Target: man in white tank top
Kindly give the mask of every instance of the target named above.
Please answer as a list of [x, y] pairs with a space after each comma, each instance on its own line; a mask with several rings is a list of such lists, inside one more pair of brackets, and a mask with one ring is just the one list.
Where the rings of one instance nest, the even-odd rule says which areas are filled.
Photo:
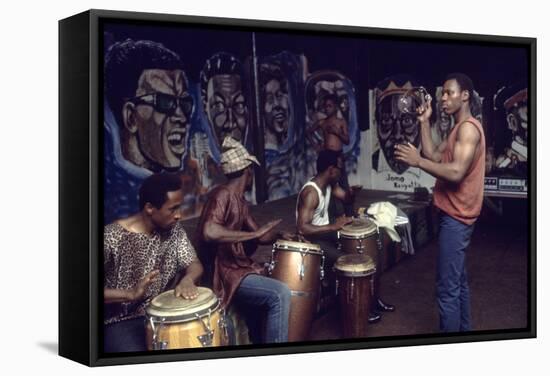
[[[325, 270], [329, 276], [325, 280], [326, 287], [325, 291], [334, 292], [334, 277], [331, 273], [333, 265], [337, 258], [347, 253], [338, 250], [336, 233], [345, 225], [352, 222], [352, 218], [343, 216], [330, 223], [328, 210], [331, 197], [338, 198], [346, 204], [353, 204], [355, 193], [362, 188], [357, 185], [346, 190], [338, 185], [344, 162], [341, 152], [330, 150], [324, 150], [319, 153], [317, 161], [317, 175], [305, 184], [299, 192], [296, 208], [297, 231], [309, 241], [320, 245], [324, 252], [325, 260]], [[322, 307], [324, 298], [330, 301], [330, 295], [323, 293]]]

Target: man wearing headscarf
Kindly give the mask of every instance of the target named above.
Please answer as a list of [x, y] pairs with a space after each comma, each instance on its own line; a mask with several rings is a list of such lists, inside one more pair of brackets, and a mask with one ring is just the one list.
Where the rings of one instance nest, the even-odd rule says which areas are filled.
[[[239, 142], [227, 136], [222, 144], [221, 167], [228, 180], [226, 184], [216, 187], [210, 194], [201, 216], [197, 232], [198, 248], [205, 258], [210, 255], [213, 262], [213, 289], [220, 299], [223, 308], [234, 302], [241, 312], [251, 312], [245, 318], [251, 332], [252, 341], [270, 343], [288, 341], [288, 326], [291, 292], [286, 284], [263, 275], [263, 267], [250, 258], [258, 243], [271, 244], [278, 237], [289, 238], [289, 234], [279, 233], [273, 230], [282, 220], [272, 221], [260, 227], [250, 214], [248, 204], [243, 195], [253, 187], [253, 164], [260, 164]], [[266, 310], [265, 332], [258, 335], [255, 330], [259, 310]]]

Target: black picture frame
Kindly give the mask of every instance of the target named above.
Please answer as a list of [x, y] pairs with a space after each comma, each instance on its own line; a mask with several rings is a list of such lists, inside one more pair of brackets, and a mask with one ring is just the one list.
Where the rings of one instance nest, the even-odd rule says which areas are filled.
[[[59, 22], [59, 285], [59, 355], [90, 366], [236, 357], [405, 346], [527, 338], [536, 337], [536, 145], [536, 71], [536, 39], [512, 37], [403, 30], [251, 20], [97, 10], [89, 10]], [[527, 198], [529, 209], [528, 324], [525, 328], [496, 331], [487, 331], [464, 334], [445, 334], [380, 338], [317, 343], [238, 347], [218, 349], [214, 348], [138, 354], [103, 354], [101, 350], [101, 295], [102, 291], [101, 258], [102, 162], [101, 144], [102, 84], [102, 44], [101, 25], [105, 20], [127, 22], [142, 25], [162, 24], [175, 26], [182, 25], [215, 29], [278, 31], [350, 38], [374, 37], [392, 41], [428, 41], [453, 44], [469, 43], [509, 46], [525, 49], [528, 55], [529, 121], [529, 185]]]

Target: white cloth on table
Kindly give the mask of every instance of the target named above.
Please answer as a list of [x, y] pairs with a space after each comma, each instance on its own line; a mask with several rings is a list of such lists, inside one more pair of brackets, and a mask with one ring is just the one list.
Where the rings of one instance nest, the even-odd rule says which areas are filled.
[[376, 223], [378, 227], [383, 227], [387, 232], [390, 237], [393, 241], [400, 242], [401, 238], [395, 229], [397, 212], [397, 208], [389, 202], [383, 201], [385, 202], [378, 202], [371, 204], [367, 210], [368, 214], [373, 217], [374, 222]]

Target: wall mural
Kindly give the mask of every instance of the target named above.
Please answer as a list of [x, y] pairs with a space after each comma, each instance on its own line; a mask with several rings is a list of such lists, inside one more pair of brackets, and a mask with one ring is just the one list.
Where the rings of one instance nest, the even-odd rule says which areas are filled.
[[121, 216], [128, 215], [138, 210], [137, 191], [142, 180], [156, 171], [179, 171], [182, 166], [182, 158], [187, 150], [188, 131], [195, 102], [189, 91], [190, 87], [186, 74], [181, 68], [181, 60], [177, 54], [156, 42], [127, 40], [113, 45], [106, 56], [104, 71], [106, 104], [104, 116], [105, 154], [105, 178], [104, 193], [105, 203], [104, 218], [107, 223]]
[[[415, 114], [401, 111], [398, 105], [399, 98], [408, 91], [421, 85], [412, 77], [404, 74], [399, 74], [387, 78], [379, 82], [374, 90], [370, 91], [371, 117], [371, 126], [369, 134], [372, 150], [372, 168], [371, 173], [372, 189], [413, 192], [415, 188], [424, 187], [431, 190], [435, 184], [435, 178], [418, 168], [410, 167], [398, 161], [394, 157], [393, 151], [396, 144], [409, 142], [421, 150], [420, 133], [420, 125]], [[448, 136], [455, 125], [453, 117], [446, 114], [441, 107], [442, 86], [438, 86], [435, 90], [435, 95], [432, 105], [431, 134], [435, 145], [440, 145]], [[475, 91], [471, 109], [472, 115], [483, 123], [482, 112], [483, 98]]]
[[[352, 68], [340, 70], [336, 62], [324, 64], [322, 54], [312, 53], [316, 61], [308, 61], [307, 51], [291, 52], [281, 47], [256, 57], [253, 33], [241, 33], [238, 40], [229, 35], [217, 46], [228, 45], [227, 50], [212, 47], [197, 36], [194, 47], [182, 43], [178, 33], [153, 34], [154, 38], [127, 39], [127, 33], [113, 33], [105, 32], [104, 100], [104, 223], [138, 212], [138, 190], [142, 181], [154, 172], [163, 171], [176, 172], [181, 176], [184, 193], [184, 218], [200, 215], [208, 191], [225, 180], [218, 166], [220, 158], [220, 142], [228, 135], [242, 142], [252, 153], [263, 156], [265, 185], [255, 185], [269, 201], [295, 195], [308, 178], [314, 175], [317, 154], [324, 146], [343, 150], [349, 184], [362, 184], [365, 188], [409, 192], [418, 187], [433, 188], [436, 179], [417, 168], [409, 168], [392, 157], [395, 143], [408, 142], [420, 147], [419, 125], [415, 115], [399, 111], [399, 97], [413, 87], [429, 85], [434, 82], [420, 82], [410, 75], [392, 75], [371, 86], [365, 80], [354, 82], [346, 75], [369, 78], [370, 71], [361, 63]], [[528, 98], [526, 85], [510, 84], [493, 91], [491, 132], [487, 132], [487, 174], [527, 177]], [[444, 141], [455, 124], [440, 108], [441, 87], [435, 87], [430, 93], [434, 98], [432, 122], [432, 137], [437, 145]], [[481, 120], [482, 100], [476, 92], [473, 114]], [[332, 128], [340, 128], [347, 137], [333, 139]], [[184, 48], [201, 51], [195, 55], [189, 54]], [[256, 195], [254, 189], [248, 198], [255, 203]], [[262, 142], [252, 139], [256, 135], [263, 136]], [[213, 42], [218, 34], [209, 34]], [[309, 65], [316, 67], [310, 72]]]
[[318, 153], [325, 145], [325, 135], [330, 132], [325, 128], [333, 125], [326, 122], [331, 104], [325, 100], [330, 97], [335, 103], [335, 116], [345, 128], [349, 138], [349, 142], [340, 146], [345, 158], [345, 168], [348, 175], [358, 175], [358, 158], [360, 151], [360, 135], [358, 121], [355, 88], [352, 82], [339, 71], [325, 70], [311, 73], [305, 84], [306, 116], [306, 156], [308, 163], [308, 177], [315, 175], [315, 163]]
[[260, 107], [264, 136], [264, 144], [268, 200], [272, 200], [286, 197], [297, 192], [305, 181], [306, 161], [304, 154], [303, 134], [304, 104], [303, 88], [304, 80], [304, 57], [284, 51], [280, 53], [260, 59], [259, 66], [259, 87]]
[[396, 144], [409, 142], [420, 149], [420, 126], [415, 114], [401, 112], [398, 107], [399, 98], [409, 90], [420, 85], [413, 77], [403, 74], [398, 74], [387, 78], [379, 82], [374, 89], [370, 91], [370, 107], [371, 119], [370, 134], [372, 159], [371, 182], [374, 189], [411, 192], [418, 187], [433, 187], [435, 180], [432, 176], [417, 168], [410, 167], [396, 160], [394, 156], [394, 148]]
[[528, 168], [527, 162], [528, 154], [528, 90], [526, 85], [517, 84], [502, 87], [495, 95], [493, 100], [495, 115], [498, 120], [497, 125], [498, 129], [497, 134], [501, 135], [500, 139], [495, 140], [495, 145], [493, 149], [496, 154], [495, 160], [491, 161], [491, 169], [488, 169], [487, 173], [496, 173], [502, 175], [509, 175], [527, 178]]

